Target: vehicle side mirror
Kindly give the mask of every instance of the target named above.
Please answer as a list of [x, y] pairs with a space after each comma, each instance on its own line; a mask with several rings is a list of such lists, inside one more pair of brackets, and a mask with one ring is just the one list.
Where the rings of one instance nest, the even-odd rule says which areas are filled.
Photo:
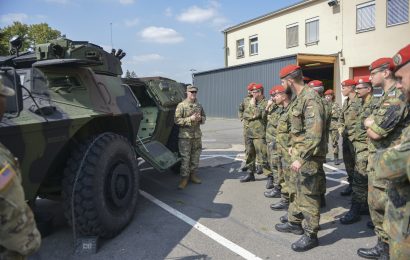
[[0, 73], [1, 79], [3, 85], [13, 89], [15, 91], [15, 95], [6, 97], [6, 104], [7, 102], [5, 113], [11, 115], [12, 117], [14, 116], [18, 116], [22, 110], [23, 108], [22, 88], [20, 82], [20, 78], [18, 74], [16, 72], [14, 68], [10, 67], [1, 67]]

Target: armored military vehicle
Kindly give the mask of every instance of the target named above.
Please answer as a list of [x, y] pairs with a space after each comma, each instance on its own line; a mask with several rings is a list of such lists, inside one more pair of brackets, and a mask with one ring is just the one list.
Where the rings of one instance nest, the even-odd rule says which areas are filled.
[[153, 78], [122, 80], [121, 60], [126, 54], [120, 50], [109, 53], [98, 46], [85, 41], [73, 41], [63, 38], [36, 45], [34, 51], [19, 53], [21, 42], [20, 37], [14, 37], [10, 42], [12, 46], [11, 56], [0, 57], [0, 76], [3, 83], [16, 91], [16, 96], [8, 98], [5, 116], [0, 124], [0, 140], [20, 161], [23, 183], [26, 199], [34, 205], [37, 198], [44, 198], [62, 201], [66, 217], [76, 234], [106, 237], [113, 237], [129, 223], [135, 211], [138, 195], [139, 184], [138, 157], [142, 158], [158, 170], [164, 170], [178, 163], [176, 137], [178, 129], [174, 127], [173, 120], [176, 104], [183, 99], [183, 92], [180, 84], [172, 80], [163, 78]]

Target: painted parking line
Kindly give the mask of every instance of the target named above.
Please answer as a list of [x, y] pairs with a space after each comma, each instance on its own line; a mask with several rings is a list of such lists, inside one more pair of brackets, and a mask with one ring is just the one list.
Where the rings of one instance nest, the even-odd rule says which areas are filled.
[[241, 247], [210, 229], [191, 218], [161, 201], [157, 199], [148, 193], [140, 189], [140, 194], [144, 197], [160, 207], [168, 212], [186, 223], [199, 231], [220, 244], [235, 253], [241, 256], [246, 259], [252, 259], [263, 260], [254, 254]]

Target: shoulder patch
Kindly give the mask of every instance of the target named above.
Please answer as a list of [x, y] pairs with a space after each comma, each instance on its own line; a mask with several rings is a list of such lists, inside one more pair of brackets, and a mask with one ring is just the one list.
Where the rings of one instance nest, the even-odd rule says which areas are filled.
[[393, 91], [389, 93], [388, 94], [389, 97], [396, 96], [396, 92], [394, 91]]
[[11, 166], [10, 164], [5, 164], [1, 170], [0, 171], [0, 191], [4, 189], [11, 181], [15, 176], [16, 174], [14, 170]]

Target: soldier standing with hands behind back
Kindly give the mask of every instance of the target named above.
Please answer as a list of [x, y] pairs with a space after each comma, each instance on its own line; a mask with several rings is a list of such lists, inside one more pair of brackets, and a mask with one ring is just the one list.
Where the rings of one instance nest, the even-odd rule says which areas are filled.
[[179, 127], [179, 140], [178, 142], [179, 150], [182, 160], [180, 173], [181, 179], [177, 189], [184, 189], [188, 183], [189, 180], [196, 184], [200, 184], [201, 180], [196, 176], [196, 170], [198, 167], [200, 155], [202, 147], [200, 125], [205, 123], [206, 116], [202, 106], [197, 100], [197, 96], [198, 88], [192, 85], [187, 85], [187, 97], [185, 100], [178, 104], [175, 114], [175, 122]]
[[[33, 214], [30, 208], [25, 201], [23, 189], [21, 183], [21, 174], [17, 159], [13, 156], [9, 150], [0, 143], [0, 232], [0, 260], [17, 259], [25, 259], [26, 256], [32, 254], [40, 247], [41, 241], [41, 237], [39, 232], [36, 227]], [[6, 96], [12, 96], [15, 94], [13, 90], [4, 86], [0, 77], [0, 122], [6, 109]]]

